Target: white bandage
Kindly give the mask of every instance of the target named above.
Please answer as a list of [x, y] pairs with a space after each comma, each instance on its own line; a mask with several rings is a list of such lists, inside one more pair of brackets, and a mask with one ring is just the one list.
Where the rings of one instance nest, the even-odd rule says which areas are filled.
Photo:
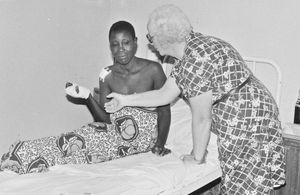
[[99, 75], [99, 79], [102, 81], [104, 81], [105, 77], [109, 74], [110, 74], [111, 70], [110, 71], [109, 67], [106, 67], [102, 69]]
[[71, 85], [66, 88], [65, 89], [66, 94], [67, 94], [75, 98], [81, 98], [86, 99], [88, 98], [90, 94], [90, 90], [84, 87], [78, 85], [74, 83], [71, 84], [73, 85]]

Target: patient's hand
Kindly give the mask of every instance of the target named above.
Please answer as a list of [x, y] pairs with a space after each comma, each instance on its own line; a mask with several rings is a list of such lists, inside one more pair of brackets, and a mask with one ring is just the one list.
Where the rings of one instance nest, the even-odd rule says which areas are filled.
[[163, 156], [168, 154], [171, 153], [171, 150], [167, 148], [155, 145], [151, 150], [153, 154], [155, 154], [159, 156]]
[[74, 83], [67, 82], [65, 88], [65, 90], [66, 94], [71, 96], [75, 98], [79, 98], [86, 99], [88, 98], [90, 94], [90, 90], [84, 87], [78, 85]]

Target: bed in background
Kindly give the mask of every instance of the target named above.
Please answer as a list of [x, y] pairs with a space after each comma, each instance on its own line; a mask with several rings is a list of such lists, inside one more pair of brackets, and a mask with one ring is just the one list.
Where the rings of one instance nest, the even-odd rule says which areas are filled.
[[[163, 157], [157, 157], [150, 152], [135, 155], [115, 160], [97, 164], [67, 165], [63, 165], [51, 167], [49, 172], [45, 173], [35, 173], [20, 175], [8, 171], [0, 172], [0, 194], [10, 195], [11, 194], [22, 195], [28, 194], [33, 195], [37, 194], [50, 195], [72, 195], [117, 194], [134, 194], [165, 195], [174, 194], [183, 195], [188, 194], [200, 188], [217, 179], [221, 176], [221, 171], [219, 167], [216, 139], [218, 138], [212, 132], [208, 148], [208, 155], [205, 163], [201, 165], [186, 165], [178, 158], [183, 154], [189, 153], [192, 148], [191, 125], [191, 116], [189, 107], [183, 100], [179, 99], [171, 105], [171, 114], [172, 114], [170, 131], [166, 146], [172, 150], [172, 153]], [[279, 102], [280, 94], [281, 74], [280, 70], [276, 64], [268, 60], [253, 58], [245, 58], [251, 65], [253, 70], [257, 70], [266, 65], [275, 70], [276, 83], [274, 96], [276, 97], [276, 101]], [[164, 63], [163, 66], [167, 75], [170, 69], [168, 64]]]

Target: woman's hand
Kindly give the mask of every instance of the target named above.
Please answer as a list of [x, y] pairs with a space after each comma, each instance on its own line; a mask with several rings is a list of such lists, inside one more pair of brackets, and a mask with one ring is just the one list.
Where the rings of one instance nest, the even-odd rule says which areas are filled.
[[187, 155], [183, 155], [179, 158], [185, 163], [192, 164], [201, 164], [205, 163], [205, 158], [204, 158], [200, 160], [196, 159], [194, 155], [190, 154], [185, 154]]
[[207, 148], [204, 155], [204, 156], [201, 160], [197, 159], [194, 154], [194, 150], [192, 150], [190, 154], [183, 155], [179, 158], [184, 162], [186, 163], [197, 164], [201, 164], [206, 162], [206, 159], [208, 152]]
[[90, 90], [84, 87], [78, 85], [74, 83], [67, 82], [65, 88], [65, 90], [66, 94], [72, 97], [77, 98], [87, 99], [88, 98], [90, 94]]
[[117, 93], [112, 93], [108, 95], [107, 98], [112, 98], [112, 100], [104, 104], [105, 111], [109, 113], [113, 113], [119, 110], [125, 106], [122, 102], [122, 101], [124, 97], [125, 96]]

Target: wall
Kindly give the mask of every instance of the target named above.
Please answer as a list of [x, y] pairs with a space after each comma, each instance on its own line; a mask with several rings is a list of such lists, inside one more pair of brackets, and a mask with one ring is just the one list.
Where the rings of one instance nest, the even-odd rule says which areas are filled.
[[7, 151], [9, 145], [17, 139], [31, 139], [51, 135], [55, 135], [75, 129], [93, 120], [85, 106], [70, 103], [65, 96], [64, 87], [67, 80], [79, 83], [90, 88], [98, 85], [98, 75], [101, 67], [111, 63], [108, 41], [107, 29], [109, 25], [110, 12], [108, 8], [110, 1], [68, 0], [0, 0], [0, 91], [0, 111], [0, 153]]
[[[114, 1], [113, 8], [115, 12], [112, 16], [112, 19], [118, 18], [126, 18], [133, 22], [138, 31], [137, 35], [142, 37], [139, 40], [141, 52], [141, 45], [145, 45], [147, 41], [145, 37], [148, 14], [158, 6], [167, 3], [172, 3], [182, 8], [184, 12], [188, 15], [196, 31], [215, 36], [223, 39], [231, 43], [243, 56], [247, 56], [270, 59], [274, 61], [280, 66], [283, 75], [282, 90], [282, 94], [280, 104], [281, 119], [285, 122], [293, 122], [294, 105], [297, 98], [300, 87], [300, 78], [297, 73], [299, 71], [297, 55], [300, 50], [300, 11], [300, 2], [296, 0], [289, 0], [284, 2], [280, 0], [228, 0], [224, 1], [220, 0], [189, 0], [185, 1], [175, 0], [146, 0], [142, 1], [138, 0], [121, 0], [119, 1]], [[145, 49], [142, 54], [146, 56], [150, 56], [149, 51]], [[271, 76], [268, 72], [264, 72], [265, 77]]]
[[[298, 53], [300, 50], [300, 37], [297, 35], [300, 34], [300, 2], [295, 0], [282, 1], [278, 0], [248, 0], [244, 1], [232, 0], [226, 1], [208, 0], [202, 1], [201, 10], [199, 18], [199, 29], [204, 32], [218, 36], [228, 41], [238, 49], [242, 55], [259, 57], [271, 59], [279, 65], [282, 71], [283, 79], [282, 93], [280, 105], [281, 117], [284, 122], [293, 122], [294, 105], [298, 96], [298, 91], [300, 88], [300, 78], [297, 73], [300, 71], [297, 58]], [[268, 77], [269, 75], [266, 71], [265, 76]]]
[[283, 121], [292, 121], [294, 105], [300, 86], [300, 78], [297, 73], [299, 72], [297, 54], [300, 50], [300, 42], [299, 38], [300, 30], [300, 3], [295, 0], [282, 1], [278, 0], [229, 0], [225, 1], [217, 0], [109, 0], [0, 0], [0, 91], [0, 111], [0, 153], [4, 152], [15, 139], [28, 139], [57, 134], [71, 130], [93, 120], [85, 106], [72, 104], [66, 100], [64, 90], [65, 81], [74, 81], [91, 89], [98, 84], [97, 77], [101, 67], [111, 64], [107, 37], [110, 25], [117, 20], [128, 20], [135, 26], [139, 44], [138, 56], [154, 58], [153, 54], [147, 49], [146, 26], [148, 15], [155, 7], [167, 3], [173, 3], [181, 7], [187, 14], [191, 20], [195, 30], [222, 38], [228, 41], [240, 51], [242, 55], [268, 58], [277, 62], [282, 69], [283, 77], [283, 84], [280, 110]]

